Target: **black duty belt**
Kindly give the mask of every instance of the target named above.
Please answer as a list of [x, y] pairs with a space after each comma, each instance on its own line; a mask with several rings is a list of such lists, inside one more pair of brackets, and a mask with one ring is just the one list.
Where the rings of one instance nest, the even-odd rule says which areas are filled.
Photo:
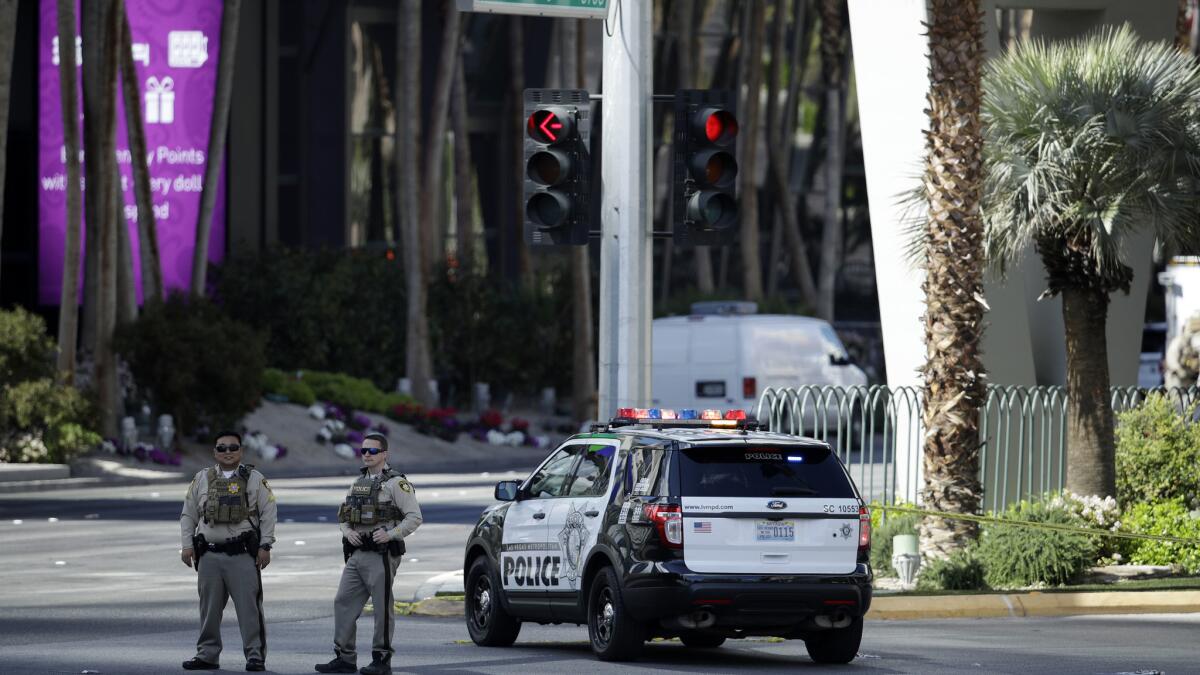
[[207, 543], [207, 552], [221, 553], [229, 555], [238, 555], [248, 553], [248, 549], [245, 540], [238, 539], [223, 543]]

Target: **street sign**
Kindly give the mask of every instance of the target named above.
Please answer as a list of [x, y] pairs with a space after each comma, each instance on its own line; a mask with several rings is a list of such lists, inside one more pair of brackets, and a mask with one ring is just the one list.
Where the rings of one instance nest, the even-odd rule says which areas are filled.
[[512, 14], [583, 19], [605, 19], [609, 17], [610, 5], [616, 6], [616, 0], [457, 0], [458, 11], [483, 12], [501, 14]]

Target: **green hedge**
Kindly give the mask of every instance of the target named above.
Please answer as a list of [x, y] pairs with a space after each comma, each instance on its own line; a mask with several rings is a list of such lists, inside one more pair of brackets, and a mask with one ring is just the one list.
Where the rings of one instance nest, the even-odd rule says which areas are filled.
[[1185, 414], [1177, 413], [1174, 404], [1164, 395], [1152, 394], [1138, 407], [1119, 414], [1116, 432], [1116, 469], [1118, 502], [1126, 507], [1137, 504], [1181, 500], [1191, 509], [1200, 509], [1200, 448], [1200, 424], [1191, 422], [1192, 409]]
[[11, 311], [0, 311], [0, 462], [43, 462], [60, 463], [68, 461], [87, 449], [100, 443], [101, 437], [93, 431], [96, 426], [95, 410], [89, 400], [75, 388], [59, 384], [53, 360], [56, 349], [41, 318], [18, 307]]
[[271, 368], [263, 370], [262, 383], [262, 390], [264, 394], [272, 394], [284, 397], [290, 402], [306, 406], [313, 404], [316, 400], [315, 392], [305, 382], [294, 374]]
[[[311, 252], [283, 250], [254, 256], [236, 256], [215, 270], [215, 299], [229, 315], [255, 327], [267, 336], [268, 365], [289, 373], [299, 370], [344, 373], [355, 378], [368, 379], [383, 391], [392, 391], [405, 372], [406, 286], [402, 266], [379, 253], [360, 250]], [[428, 311], [435, 375], [442, 383], [442, 393], [458, 403], [468, 403], [473, 382], [489, 382], [495, 401], [510, 392], [535, 395], [542, 386], [554, 386], [564, 391], [570, 386], [572, 334], [569, 274], [565, 267], [548, 265], [527, 289], [491, 277], [445, 269], [437, 270], [429, 286]]]
[[154, 402], [155, 408], [173, 415], [178, 428], [188, 434], [203, 424], [212, 428], [231, 427], [258, 404], [264, 363], [263, 338], [246, 324], [232, 319], [206, 299], [174, 293], [164, 301], [147, 303], [137, 321], [117, 329], [114, 346], [128, 363], [139, 388]]
[[955, 551], [946, 559], [932, 560], [924, 564], [919, 573], [917, 588], [923, 590], [979, 590], [987, 587], [985, 566], [978, 556], [974, 546]]
[[[1191, 512], [1181, 498], [1157, 503], [1138, 503], [1127, 509], [1122, 521], [1122, 530], [1141, 534], [1160, 535], [1200, 540], [1200, 512]], [[1188, 544], [1139, 540], [1123, 540], [1122, 547], [1128, 562], [1135, 564], [1156, 565], [1177, 565], [1190, 574], [1200, 574], [1200, 543]]]
[[310, 251], [277, 250], [257, 255], [235, 256], [214, 270], [215, 300], [230, 316], [250, 325], [266, 335], [267, 365], [291, 372], [302, 369], [346, 373], [371, 380], [384, 387], [392, 389], [405, 366], [405, 282], [401, 266], [382, 255], [362, 250]]
[[[1019, 525], [990, 524], [984, 525], [976, 552], [986, 571], [985, 576], [988, 585], [995, 588], [1009, 588], [1043, 585], [1058, 586], [1074, 581], [1096, 561], [1099, 537]], [[1009, 507], [999, 516], [1008, 520], [1072, 525], [1077, 527], [1078, 521], [1066, 508], [1043, 501], [1022, 501]]]

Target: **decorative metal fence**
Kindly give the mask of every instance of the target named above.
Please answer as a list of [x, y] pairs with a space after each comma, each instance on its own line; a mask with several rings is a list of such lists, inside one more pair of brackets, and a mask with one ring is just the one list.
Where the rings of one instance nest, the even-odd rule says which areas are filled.
[[[828, 442], [840, 456], [866, 499], [883, 503], [916, 502], [921, 483], [922, 427], [922, 394], [920, 388], [875, 386], [853, 387], [814, 386], [766, 389], [760, 398], [755, 415], [773, 431], [816, 438]], [[980, 478], [984, 491], [984, 508], [996, 511], [1015, 501], [1064, 487], [1066, 472], [1066, 391], [1061, 386], [989, 386], [980, 418]], [[1139, 406], [1151, 392], [1165, 393], [1180, 411], [1195, 411], [1200, 392], [1196, 387], [1164, 389], [1114, 387], [1111, 391], [1111, 405], [1116, 413]]]

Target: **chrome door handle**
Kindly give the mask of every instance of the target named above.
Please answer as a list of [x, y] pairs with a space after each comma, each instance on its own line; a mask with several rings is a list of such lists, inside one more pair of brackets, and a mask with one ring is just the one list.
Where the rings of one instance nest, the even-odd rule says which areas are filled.
[[599, 511], [595, 510], [588, 510], [590, 511], [585, 511], [584, 515], [588, 517], [595, 517], [599, 515]]
[[533, 518], [536, 519], [541, 520], [539, 519], [544, 519], [546, 516], [545, 512], [537, 512], [533, 514]]

